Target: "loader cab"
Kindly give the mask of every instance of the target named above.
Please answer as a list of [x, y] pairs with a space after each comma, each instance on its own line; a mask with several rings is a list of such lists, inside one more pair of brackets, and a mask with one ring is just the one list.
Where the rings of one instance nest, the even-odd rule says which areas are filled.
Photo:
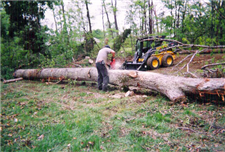
[[139, 55], [143, 54], [141, 53], [146, 53], [151, 47], [151, 45], [152, 41], [144, 40], [144, 41], [140, 39], [139, 38], [136, 42], [136, 50], [135, 48], [136, 52], [138, 52]]
[[155, 37], [147, 37], [139, 39], [137, 39], [136, 44], [136, 53], [137, 51], [139, 56], [140, 55], [143, 53], [145, 53], [150, 49], [155, 49], [157, 47], [161, 46], [163, 41], [161, 40], [153, 40], [151, 39], [158, 38], [163, 39], [166, 37], [164, 36], [157, 36]]
[[139, 57], [143, 57], [141, 56], [148, 51], [150, 48], [151, 50], [151, 41], [146, 41], [148, 40], [144, 41], [140, 39], [139, 38], [136, 42], [136, 46], [135, 50], [137, 51], [135, 51]]
[[144, 54], [145, 53], [150, 49], [151, 49], [151, 45], [152, 41], [145, 40], [147, 41], [142, 41], [143, 45], [143, 50], [142, 48]]
[[135, 54], [133, 60], [133, 62], [140, 62], [144, 61], [141, 59], [144, 58], [145, 53], [151, 48], [150, 44], [151, 45], [150, 41], [143, 41], [143, 39], [137, 39], [135, 47]]
[[165, 36], [160, 37], [156, 36], [157, 37], [147, 37], [139, 39], [136, 40], [135, 50], [135, 54], [133, 60], [133, 62], [140, 62], [144, 60], [140, 60], [140, 58], [144, 58], [145, 53], [149, 51], [150, 49], [155, 50], [156, 48], [157, 47], [162, 45], [162, 41], [153, 40], [151, 39], [158, 38], [163, 38], [164, 40]]

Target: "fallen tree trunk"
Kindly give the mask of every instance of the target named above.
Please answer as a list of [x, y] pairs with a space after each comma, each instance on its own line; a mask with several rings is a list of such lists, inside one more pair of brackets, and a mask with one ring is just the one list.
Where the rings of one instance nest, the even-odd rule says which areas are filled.
[[[186, 99], [186, 94], [197, 94], [201, 95], [206, 94], [215, 94], [223, 98], [225, 94], [225, 78], [215, 78], [211, 79], [197, 78], [189, 78], [172, 76], [164, 75], [152, 72], [131, 71], [125, 70], [109, 70], [109, 76], [110, 84], [121, 86], [136, 86], [157, 91], [163, 94], [168, 97], [172, 101], [177, 101]], [[97, 81], [97, 72], [96, 68], [49, 68], [45, 69], [20, 69], [14, 72], [14, 77], [22, 77], [25, 79], [46, 79], [50, 80], [55, 79], [59, 80], [66, 79], [71, 79], [79, 81]]]

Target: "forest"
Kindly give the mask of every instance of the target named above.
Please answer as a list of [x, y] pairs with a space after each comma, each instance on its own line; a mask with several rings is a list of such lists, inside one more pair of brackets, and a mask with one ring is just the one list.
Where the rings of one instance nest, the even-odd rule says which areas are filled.
[[[64, 67], [77, 58], [88, 56], [95, 58], [98, 51], [104, 44], [104, 39], [109, 38], [109, 43], [119, 56], [125, 51], [127, 55], [133, 55], [135, 48], [135, 42], [137, 38], [149, 36], [164, 35], [168, 38], [179, 41], [186, 44], [196, 44], [212, 46], [219, 45], [225, 45], [225, 2], [222, 0], [211, 0], [203, 2], [196, 0], [161, 0], [161, 4], [164, 6], [162, 10], [156, 10], [153, 0], [135, 0], [127, 1], [125, 22], [128, 28], [121, 30], [123, 26], [118, 23], [119, 14], [122, 8], [118, 6], [117, 0], [101, 0], [101, 6], [102, 26], [97, 29], [93, 29], [91, 21], [95, 20], [94, 14], [90, 14], [89, 10], [95, 2], [90, 0], [71, 0], [72, 9], [66, 9], [63, 0], [55, 1], [2, 1], [1, 10], [1, 71], [2, 79], [7, 79], [12, 78], [12, 73], [17, 69], [53, 67]], [[54, 29], [47, 28], [49, 27], [40, 23], [45, 17], [45, 11], [49, 8], [53, 15]]]

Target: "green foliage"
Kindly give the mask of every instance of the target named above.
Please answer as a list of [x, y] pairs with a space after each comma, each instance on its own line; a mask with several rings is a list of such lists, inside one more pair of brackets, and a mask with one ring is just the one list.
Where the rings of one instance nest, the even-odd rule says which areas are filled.
[[155, 46], [155, 41], [151, 43], [151, 48], [154, 48]]
[[[51, 31], [45, 26], [41, 26], [39, 22], [44, 16], [44, 8], [46, 4], [53, 8], [52, 2], [45, 3], [44, 1], [38, 2], [30, 2], [26, 1], [22, 2], [5, 2], [3, 3], [4, 9], [1, 10], [1, 16], [2, 24], [1, 28], [4, 32], [1, 33], [1, 74], [3, 79], [8, 79], [12, 78], [12, 75], [15, 70], [21, 68], [29, 68], [52, 67], [62, 67], [72, 60], [72, 57], [78, 56], [78, 48], [81, 53], [85, 52], [78, 47], [83, 45], [76, 42], [70, 40], [66, 34], [65, 27], [61, 33]], [[25, 15], [26, 16], [32, 15], [35, 19], [25, 18], [20, 17]], [[70, 37], [78, 37], [75, 31], [71, 33]], [[17, 15], [13, 14], [16, 9], [18, 10]], [[14, 7], [14, 11], [9, 11]], [[36, 12], [38, 8], [40, 11]], [[17, 19], [22, 19], [18, 21]]]
[[185, 43], [190, 44], [190, 43], [187, 38], [182, 38], [182, 41]]
[[224, 32], [225, 28], [225, 20], [222, 18], [225, 14], [225, 2], [215, 1], [211, 1], [208, 3], [204, 3], [197, 1], [192, 2], [189, 0], [186, 1], [174, 0], [171, 1], [163, 0], [164, 4], [169, 10], [170, 14], [166, 16], [160, 17], [161, 23], [164, 27], [164, 32], [171, 37], [171, 36], [178, 40], [183, 40], [191, 44], [196, 43], [194, 44], [211, 45], [224, 45], [225, 40], [225, 36]]
[[113, 46], [115, 47], [113, 47], [116, 52], [118, 52], [120, 50], [121, 46], [125, 41], [130, 33], [131, 33], [131, 29], [127, 29], [123, 31], [125, 32], [121, 33], [123, 34], [118, 36], [114, 39], [114, 43]]
[[39, 62], [37, 56], [38, 55], [33, 54], [32, 51], [28, 50], [24, 50], [19, 43], [20, 39], [19, 37], [13, 37], [15, 38], [11, 41], [6, 41], [3, 39], [2, 38], [1, 53], [1, 72], [2, 78], [7, 79], [13, 78], [12, 77], [12, 73], [17, 69], [27, 67], [25, 68], [31, 67]]
[[125, 50], [126, 56], [134, 56], [134, 51], [131, 50], [133, 49], [127, 48]]
[[27, 50], [31, 50], [34, 52], [32, 53], [37, 53], [44, 50], [43, 49], [44, 41], [43, 42], [44, 37], [42, 33], [43, 31], [40, 24], [40, 20], [44, 18], [45, 7], [47, 3], [50, 7], [52, 2], [38, 1], [34, 1], [30, 2], [26, 1], [4, 1], [3, 4], [5, 10], [8, 15], [9, 15], [10, 19], [10, 24], [8, 30], [8, 34], [9, 38], [12, 38], [16, 36], [20, 37], [20, 44], [22, 44], [24, 49]]
[[2, 1], [3, 7], [1, 10], [1, 41], [1, 74], [3, 79], [7, 79], [11, 78], [14, 71], [19, 68], [29, 68], [38, 66], [40, 62], [39, 57], [39, 53], [47, 55], [45, 42], [47, 41], [47, 36], [46, 31], [48, 31], [48, 27], [40, 25], [40, 20], [44, 18], [45, 6], [47, 5], [51, 7], [52, 2], [47, 2], [43, 1], [39, 2], [17, 1]]
[[7, 15], [4, 9], [2, 9], [1, 12], [1, 37], [5, 37], [6, 38], [8, 34], [8, 30], [10, 25], [10, 19], [8, 13]]
[[95, 29], [97, 30], [93, 30], [93, 37], [100, 39], [103, 39], [104, 37], [104, 33], [99, 29]]

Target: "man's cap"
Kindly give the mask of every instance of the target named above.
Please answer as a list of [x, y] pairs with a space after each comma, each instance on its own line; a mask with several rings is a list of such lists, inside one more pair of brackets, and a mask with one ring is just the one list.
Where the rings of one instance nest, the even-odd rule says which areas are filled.
[[105, 45], [106, 48], [110, 48], [110, 46], [109, 45]]

